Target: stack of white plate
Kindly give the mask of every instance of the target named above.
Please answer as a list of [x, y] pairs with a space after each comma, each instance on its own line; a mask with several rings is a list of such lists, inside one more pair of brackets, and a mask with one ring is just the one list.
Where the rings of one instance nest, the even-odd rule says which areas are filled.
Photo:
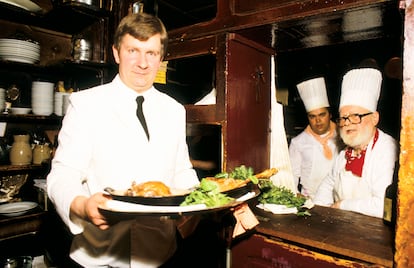
[[[63, 116], [65, 113], [64, 109], [63, 111], [64, 106], [68, 106], [66, 105], [64, 105], [64, 100], [67, 100], [67, 97], [64, 96], [68, 96], [72, 93], [62, 92], [55, 92], [54, 99], [54, 113], [59, 116]], [[66, 109], [68, 107], [65, 107], [65, 111]]]
[[32, 84], [32, 110], [33, 114], [47, 116], [53, 114], [54, 104], [54, 83], [38, 81], [34, 81]]
[[40, 48], [39, 44], [33, 42], [16, 39], [0, 38], [0, 59], [18, 62], [33, 64], [39, 62], [40, 58]]

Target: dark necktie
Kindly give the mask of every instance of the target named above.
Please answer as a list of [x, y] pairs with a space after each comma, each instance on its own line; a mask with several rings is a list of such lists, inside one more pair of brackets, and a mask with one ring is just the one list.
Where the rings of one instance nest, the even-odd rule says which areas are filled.
[[143, 96], [139, 96], [136, 98], [137, 106], [136, 114], [147, 136], [147, 137], [149, 141], [149, 133], [147, 127], [146, 121], [144, 116], [142, 108], [142, 103], [144, 102], [144, 98]]

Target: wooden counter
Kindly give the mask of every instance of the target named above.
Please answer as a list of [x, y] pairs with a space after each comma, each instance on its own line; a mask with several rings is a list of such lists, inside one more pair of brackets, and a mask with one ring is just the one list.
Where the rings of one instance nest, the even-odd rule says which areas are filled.
[[[316, 206], [310, 210], [312, 215], [308, 217], [299, 217], [293, 214], [283, 215], [277, 215], [255, 208], [253, 210], [260, 222], [255, 231], [256, 243], [259, 235], [263, 241], [268, 239], [284, 243], [284, 245], [293, 245], [301, 249], [299, 255], [308, 250], [326, 256], [350, 261], [354, 265], [359, 265], [351, 267], [393, 267], [393, 233], [389, 227], [383, 224], [382, 219], [371, 217], [356, 213], [337, 209]], [[236, 242], [232, 250], [233, 258], [238, 263], [236, 259], [246, 254], [242, 248], [244, 243], [249, 243], [241, 239], [239, 246]], [[245, 249], [251, 248], [245, 251], [250, 251], [258, 245], [248, 245]], [[240, 264], [232, 267], [243, 267], [244, 264]], [[260, 265], [258, 267], [270, 267], [272, 266]], [[314, 260], [318, 258], [313, 257]]]

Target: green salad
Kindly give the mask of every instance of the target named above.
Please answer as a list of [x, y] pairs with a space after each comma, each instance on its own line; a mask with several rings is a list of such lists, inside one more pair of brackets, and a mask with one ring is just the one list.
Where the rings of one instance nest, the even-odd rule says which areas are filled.
[[215, 175], [215, 178], [231, 178], [243, 180], [247, 180], [249, 179], [252, 183], [256, 184], [258, 183], [258, 179], [254, 176], [254, 171], [252, 167], [247, 167], [244, 165], [242, 165], [238, 167], [233, 168], [235, 169], [229, 173], [225, 172], [219, 173]]
[[260, 180], [259, 185], [258, 183], [261, 193], [258, 198], [258, 201], [263, 204], [275, 204], [284, 205], [289, 208], [296, 207], [298, 211], [297, 216], [309, 216], [311, 215], [307, 209], [302, 206], [305, 204], [306, 198], [302, 196], [297, 196], [290, 190], [282, 186], [277, 186], [273, 184], [270, 180]]
[[212, 207], [221, 206], [227, 204], [235, 199], [226, 195], [227, 194], [220, 193], [217, 184], [211, 181], [204, 179], [202, 179], [199, 187], [191, 192], [179, 206], [185, 206], [199, 204], [204, 204], [208, 207]]
[[[200, 186], [196, 189], [191, 192], [179, 206], [184, 206], [200, 204], [204, 204], [208, 207], [213, 207], [225, 205], [232, 201], [236, 200], [235, 199], [225, 194], [220, 192], [218, 185], [214, 181], [208, 180], [203, 178], [200, 182]], [[253, 167], [247, 167], [244, 165], [235, 168], [230, 172], [223, 172], [219, 173], [214, 176], [216, 178], [231, 178], [241, 180], [250, 180], [252, 183], [257, 184], [259, 180], [255, 177]]]

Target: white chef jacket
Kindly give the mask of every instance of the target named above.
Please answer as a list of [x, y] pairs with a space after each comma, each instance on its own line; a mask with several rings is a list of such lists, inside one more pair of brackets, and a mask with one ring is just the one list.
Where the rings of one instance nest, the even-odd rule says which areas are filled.
[[[70, 204], [76, 196], [83, 195], [88, 196], [97, 192], [102, 192], [105, 187], [111, 187], [115, 189], [128, 189], [133, 181], [139, 183], [152, 180], [159, 180], [171, 187], [184, 189], [196, 186], [199, 182], [190, 162], [186, 140], [185, 111], [183, 106], [170, 97], [153, 88], [144, 93], [143, 111], [145, 116], [150, 136], [149, 142], [136, 114], [136, 101], [137, 93], [129, 88], [117, 77], [110, 83], [72, 94], [70, 98], [70, 103], [58, 137], [58, 147], [52, 163], [52, 169], [47, 178], [48, 194], [60, 216], [74, 235], [70, 256], [84, 267], [130, 267], [131, 261], [135, 263], [132, 267], [157, 267], [168, 259], [175, 250], [175, 227], [172, 221], [149, 218], [121, 222], [104, 231], [89, 223], [82, 220], [69, 218]], [[138, 247], [138, 255], [130, 261], [130, 248]], [[129, 241], [133, 232], [134, 241]]]
[[397, 144], [394, 138], [378, 129], [379, 135], [374, 147], [372, 149], [373, 138], [367, 148], [361, 177], [356, 176], [350, 171], [345, 170], [346, 161], [345, 154], [346, 150], [342, 150], [336, 159], [332, 170], [328, 176], [323, 180], [314, 199], [314, 203], [318, 205], [329, 206], [335, 202], [341, 200], [340, 209], [349, 210], [376, 217], [382, 217], [385, 192], [387, 186], [392, 183], [392, 179], [396, 160], [397, 160], [398, 152]]
[[328, 141], [328, 145], [332, 152], [333, 157], [329, 160], [324, 155], [322, 144], [316, 140], [313, 136], [305, 131], [303, 131], [297, 136], [292, 139], [289, 148], [289, 153], [295, 185], [297, 186], [299, 182], [299, 177], [302, 185], [301, 193], [309, 198], [313, 199], [316, 192], [322, 180], [327, 176], [333, 165], [334, 159], [338, 153], [337, 142], [337, 136], [336, 132]]

